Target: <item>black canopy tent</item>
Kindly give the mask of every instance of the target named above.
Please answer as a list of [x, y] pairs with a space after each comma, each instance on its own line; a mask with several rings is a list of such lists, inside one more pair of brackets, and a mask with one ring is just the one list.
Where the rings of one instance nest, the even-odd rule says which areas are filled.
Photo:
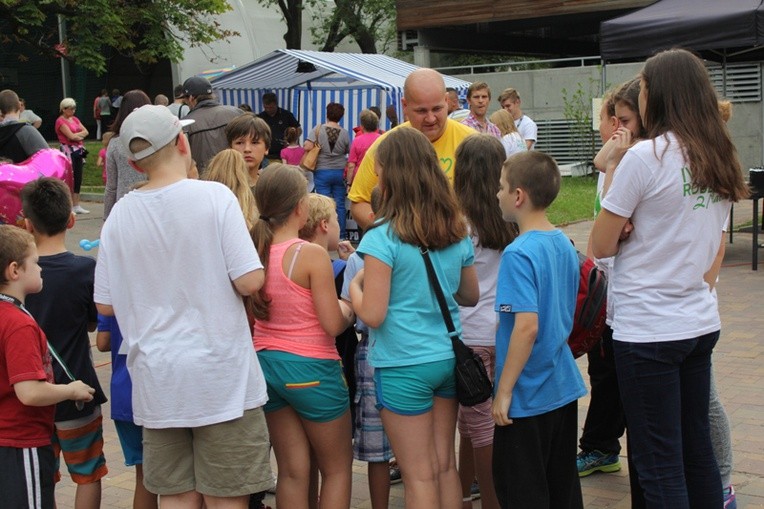
[[734, 60], [759, 60], [764, 54], [764, 9], [762, 0], [662, 0], [620, 17], [600, 23], [600, 50], [603, 60], [610, 61], [647, 57], [658, 51], [675, 47], [689, 48], [702, 54], [705, 58], [724, 62]]

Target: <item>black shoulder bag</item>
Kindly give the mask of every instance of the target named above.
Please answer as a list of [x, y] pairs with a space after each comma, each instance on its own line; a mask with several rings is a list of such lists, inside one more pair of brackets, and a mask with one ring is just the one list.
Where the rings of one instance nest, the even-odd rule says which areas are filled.
[[481, 359], [471, 348], [463, 343], [456, 332], [443, 292], [434, 270], [427, 248], [420, 247], [420, 252], [424, 260], [430, 282], [436, 297], [451, 340], [456, 359], [455, 370], [457, 401], [464, 406], [473, 406], [483, 402], [490, 398], [493, 392], [493, 386]]

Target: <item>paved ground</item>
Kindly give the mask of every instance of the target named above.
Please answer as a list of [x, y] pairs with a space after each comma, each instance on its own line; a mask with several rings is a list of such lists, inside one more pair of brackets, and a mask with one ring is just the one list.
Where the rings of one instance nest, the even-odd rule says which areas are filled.
[[[734, 455], [733, 481], [736, 487], [739, 508], [764, 508], [764, 337], [764, 312], [758, 306], [764, 303], [764, 264], [758, 272], [751, 271], [751, 234], [735, 234], [733, 244], [727, 244], [727, 252], [718, 287], [723, 326], [721, 339], [715, 351], [714, 364], [719, 391], [731, 420]], [[123, 466], [123, 459], [112, 421], [105, 418], [105, 452], [110, 472], [103, 482], [103, 508], [131, 508], [134, 477], [133, 470]], [[624, 470], [614, 474], [596, 474], [581, 480], [586, 508], [612, 508], [625, 509], [630, 507], [628, 483], [624, 457]], [[78, 222], [68, 237], [68, 245], [74, 253], [85, 254], [78, 244], [80, 240], [98, 238], [102, 221], [102, 204], [85, 203], [91, 214], [78, 217]], [[355, 462], [354, 467], [352, 508], [370, 508], [365, 464]], [[101, 354], [93, 346], [93, 356], [102, 385], [108, 391], [111, 370], [109, 353]], [[56, 489], [59, 509], [73, 508], [75, 486], [66, 477]], [[579, 246], [585, 246], [592, 223], [582, 222], [563, 228]], [[749, 202], [735, 207], [735, 223], [750, 221], [751, 209]], [[400, 484], [392, 488], [390, 508], [403, 508], [403, 490]], [[588, 404], [588, 396], [579, 402], [579, 420], [582, 425]], [[578, 363], [586, 380], [586, 361], [582, 359]], [[103, 410], [106, 417], [110, 413], [108, 403]], [[273, 507], [273, 497], [265, 500]]]

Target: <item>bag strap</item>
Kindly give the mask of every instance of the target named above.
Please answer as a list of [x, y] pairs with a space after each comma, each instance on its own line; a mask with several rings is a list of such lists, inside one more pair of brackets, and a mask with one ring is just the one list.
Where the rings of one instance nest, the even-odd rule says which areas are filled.
[[449, 310], [448, 309], [443, 291], [436, 274], [430, 258], [428, 249], [424, 247], [420, 247], [419, 249], [424, 261], [429, 279], [437, 300], [450, 337], [454, 340], [459, 340], [456, 336], [456, 330]]

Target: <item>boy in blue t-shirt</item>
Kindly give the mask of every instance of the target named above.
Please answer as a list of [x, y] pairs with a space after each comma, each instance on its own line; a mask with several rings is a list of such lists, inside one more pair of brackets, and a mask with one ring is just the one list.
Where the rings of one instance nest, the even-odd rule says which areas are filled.
[[492, 411], [496, 426], [494, 438], [493, 469], [498, 499], [503, 508], [582, 508], [583, 504], [576, 462], [577, 420], [577, 399], [587, 391], [566, 341], [572, 328], [579, 280], [579, 271], [577, 255], [569, 239], [549, 222], [545, 211], [556, 197], [560, 187], [560, 174], [554, 159], [542, 153], [534, 151], [515, 155], [504, 163], [498, 196], [505, 221], [518, 222], [520, 236], [504, 250], [500, 264], [495, 308], [500, 318], [496, 338], [496, 386]]

